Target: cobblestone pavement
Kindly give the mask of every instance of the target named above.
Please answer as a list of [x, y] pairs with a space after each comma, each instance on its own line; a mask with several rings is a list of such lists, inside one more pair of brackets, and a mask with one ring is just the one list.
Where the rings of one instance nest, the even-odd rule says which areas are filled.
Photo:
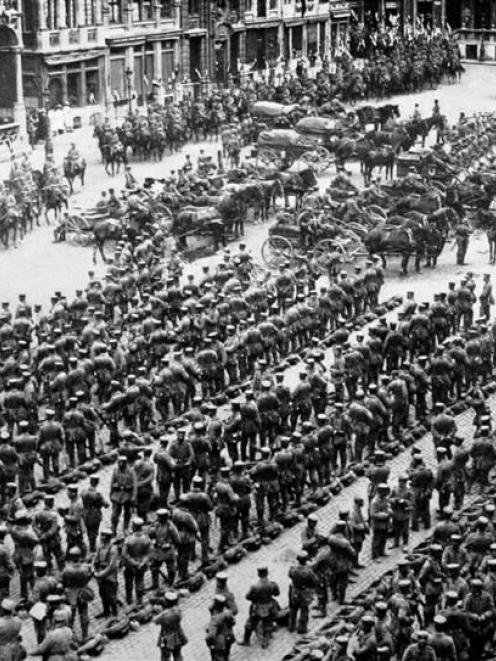
[[[51, 243], [51, 229], [41, 228], [28, 236], [19, 249], [1, 253], [0, 263], [1, 299], [15, 301], [22, 286], [32, 303], [38, 300], [46, 305], [50, 292], [61, 288], [69, 294], [87, 280], [87, 272], [92, 266], [90, 249]], [[247, 615], [247, 603], [244, 596], [251, 582], [256, 579], [256, 566], [267, 563], [272, 576], [281, 586], [281, 605], [286, 605], [287, 572], [300, 546], [301, 525], [283, 533], [274, 543], [248, 556], [228, 570], [230, 587], [236, 595], [240, 609], [236, 631], [239, 636]], [[446, 289], [448, 280], [456, 279], [469, 269], [475, 270], [478, 283], [487, 267], [487, 246], [483, 238], [474, 238], [471, 242], [467, 267], [454, 267], [455, 253], [446, 248], [436, 271], [423, 271], [404, 279], [394, 277], [399, 271], [397, 260], [391, 260], [383, 297], [406, 293], [407, 288], [415, 291], [417, 300], [431, 300], [434, 291]], [[442, 91], [427, 92], [420, 97], [398, 97], [403, 115], [411, 114], [414, 102], [420, 98], [423, 114], [429, 113], [434, 98], [439, 96], [442, 110], [454, 121], [460, 111], [469, 112], [492, 109], [491, 87], [496, 76], [496, 69], [474, 66], [459, 87], [443, 87]], [[190, 641], [184, 652], [185, 661], [207, 658], [207, 649], [204, 643], [204, 632], [214, 585], [210, 582], [199, 592], [182, 601], [185, 629]], [[157, 631], [155, 625], [146, 625], [138, 632], [130, 635], [121, 641], [112, 642], [104, 651], [103, 658], [122, 661], [145, 655], [156, 659], [159, 654], [156, 645]], [[87, 188], [74, 199], [81, 205], [94, 203], [102, 186], [122, 185], [121, 178], [103, 178], [93, 143], [83, 135], [75, 137], [90, 165]], [[237, 660], [281, 658], [292, 646], [295, 637], [281, 630], [268, 650], [264, 651], [254, 642], [250, 649], [233, 647], [232, 658]], [[336, 519], [339, 509], [350, 506], [354, 495], [366, 493], [367, 480], [361, 478], [318, 512], [323, 531]], [[371, 563], [368, 544], [361, 561], [367, 566], [350, 590], [350, 594], [360, 591], [399, 559], [397, 551], [380, 564]], [[138, 176], [158, 176], [181, 163], [185, 153], [195, 154], [201, 144], [172, 157], [166, 157], [162, 164], [137, 164], [134, 168]], [[256, 256], [265, 235], [265, 227], [249, 227], [248, 247]], [[409, 451], [393, 459], [391, 481], [409, 464]], [[458, 418], [462, 433], [471, 438], [471, 415], [467, 412]], [[24, 634], [29, 651], [35, 646], [32, 627], [28, 618], [24, 628]], [[101, 471], [101, 488], [107, 495], [112, 467]], [[427, 437], [417, 444], [432, 463], [431, 440]], [[56, 141], [59, 157], [65, 152], [72, 135]], [[203, 263], [215, 263], [212, 257], [196, 261], [186, 272], [195, 272]], [[294, 384], [295, 368], [286, 373], [287, 383]], [[419, 542], [426, 533], [412, 535], [412, 546]], [[98, 598], [91, 606], [93, 614], [101, 610]], [[65, 502], [65, 495], [58, 494], [57, 505]], [[216, 145], [206, 145], [206, 150], [216, 151]], [[97, 269], [97, 274], [102, 272], [101, 264]], [[91, 632], [96, 628], [92, 619]], [[479, 103], [475, 109], [474, 100]]]
[[[302, 522], [284, 533], [274, 542], [249, 555], [240, 562], [227, 570], [230, 588], [236, 596], [240, 610], [237, 620], [236, 633], [239, 639], [242, 635], [244, 623], [248, 615], [248, 603], [244, 598], [250, 583], [256, 581], [256, 568], [263, 563], [269, 567], [270, 577], [279, 584], [281, 591], [280, 603], [284, 608], [287, 604], [288, 568], [292, 564], [301, 545]], [[195, 661], [206, 657], [207, 651], [204, 640], [205, 629], [208, 622], [208, 607], [211, 603], [214, 590], [214, 582], [209, 582], [201, 591], [182, 600], [183, 624], [190, 643], [184, 648], [184, 661]], [[159, 654], [156, 648], [157, 626], [150, 624], [120, 641], [113, 641], [105, 649], [104, 658], [123, 661], [140, 657], [150, 658]], [[289, 652], [296, 638], [285, 629], [278, 629], [268, 650], [262, 650], [254, 638], [250, 649], [234, 645], [231, 655], [233, 661], [280, 659]], [[367, 478], [360, 478], [332, 499], [329, 504], [317, 511], [320, 531], [326, 532], [336, 520], [341, 509], [351, 509], [354, 496], [359, 495], [366, 499], [368, 482]], [[402, 553], [396, 550], [380, 563], [371, 561], [370, 544], [369, 538], [365, 543], [360, 562], [366, 566], [349, 590], [348, 596], [353, 597], [365, 589], [374, 581], [396, 564]], [[408, 468], [411, 456], [408, 448], [389, 463], [391, 468], [390, 485], [395, 484], [399, 475]], [[472, 413], [470, 409], [457, 417], [458, 429], [466, 438], [466, 447], [471, 444], [473, 431], [472, 424]], [[414, 444], [421, 449], [428, 466], [434, 469], [436, 462], [431, 437], [428, 433], [424, 438]], [[429, 535], [430, 531], [422, 531], [410, 534], [410, 549], [414, 548]], [[310, 628], [321, 626], [322, 620], [310, 620]], [[492, 411], [496, 411], [496, 397], [492, 397], [490, 402]], [[437, 503], [437, 495], [432, 498], [433, 518]], [[337, 604], [331, 603], [329, 614], [337, 609]]]
[[[281, 586], [281, 604], [285, 606], [288, 583], [287, 572], [299, 549], [302, 524], [282, 533], [280, 538], [256, 552], [250, 554], [238, 564], [229, 568], [229, 586], [237, 597], [240, 613], [237, 619], [236, 634], [241, 635], [248, 610], [248, 605], [244, 598], [250, 583], [256, 579], [256, 567], [261, 564], [268, 564], [271, 575]], [[190, 641], [184, 651], [184, 661], [191, 661], [201, 658], [207, 651], [204, 642], [204, 633], [208, 618], [208, 609], [214, 589], [213, 583], [209, 582], [201, 591], [182, 600], [184, 627]], [[445, 289], [448, 279], [458, 276], [461, 269], [452, 265], [445, 259], [438, 269], [431, 272], [424, 271], [405, 280], [388, 279], [384, 289], [384, 298], [405, 293], [406, 285], [417, 293], [417, 300], [432, 300], [432, 294], [439, 289]], [[124, 640], [111, 642], [105, 649], [104, 658], [108, 659], [132, 658], [146, 649], [146, 654], [159, 654], [155, 648], [157, 631], [153, 624], [144, 626], [140, 631], [129, 635]], [[263, 650], [255, 643], [249, 648], [233, 647], [232, 656], [233, 660], [266, 659], [281, 658], [291, 647], [295, 638], [285, 630], [279, 630], [269, 650]], [[339, 510], [349, 508], [355, 495], [366, 495], [368, 481], [363, 477], [332, 499], [329, 504], [318, 512], [321, 528], [324, 532], [336, 519]], [[399, 560], [399, 552], [393, 553], [388, 560], [380, 564], [371, 563], [368, 543], [360, 561], [368, 567], [360, 575], [350, 594], [355, 590], [359, 592]], [[408, 449], [392, 461], [391, 483], [408, 467], [410, 456]], [[457, 418], [460, 429], [467, 439], [471, 439], [471, 413], [467, 412]], [[415, 444], [422, 449], [430, 465], [434, 463], [431, 439], [427, 436]], [[102, 492], [108, 494], [112, 466], [100, 471]], [[29, 650], [33, 650], [34, 640], [31, 624], [27, 622], [24, 628], [24, 634]], [[295, 366], [286, 372], [286, 379], [289, 384], [294, 384], [299, 366]], [[426, 533], [412, 534], [411, 543], [412, 547], [422, 540]], [[98, 598], [89, 606], [93, 615], [101, 610]], [[65, 492], [56, 496], [56, 505], [63, 505], [66, 501]], [[476, 243], [472, 250], [474, 260], [480, 258]], [[217, 530], [214, 523], [213, 545], [215, 549], [217, 538]], [[327, 351], [326, 362], [331, 360], [333, 352]], [[93, 619], [91, 631], [95, 631], [95, 623]], [[496, 409], [496, 397], [491, 405]], [[106, 523], [110, 513], [105, 512]]]

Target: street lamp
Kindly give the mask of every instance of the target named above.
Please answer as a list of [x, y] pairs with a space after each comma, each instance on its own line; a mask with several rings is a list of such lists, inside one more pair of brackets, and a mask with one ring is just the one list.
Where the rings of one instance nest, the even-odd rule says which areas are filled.
[[127, 87], [128, 107], [129, 113], [132, 113], [132, 107], [131, 86], [131, 82], [133, 74], [133, 72], [129, 66], [125, 69], [125, 73], [127, 81]]
[[49, 114], [49, 109], [50, 91], [46, 87], [43, 93], [44, 100], [43, 105], [45, 112], [46, 133], [45, 140], [44, 148], [45, 154], [45, 159], [50, 158], [53, 154], [53, 144], [52, 137], [51, 124]]

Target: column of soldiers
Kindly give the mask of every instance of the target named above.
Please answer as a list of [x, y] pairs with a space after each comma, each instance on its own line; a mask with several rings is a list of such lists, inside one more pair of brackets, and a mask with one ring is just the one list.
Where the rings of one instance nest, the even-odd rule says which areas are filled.
[[[434, 297], [434, 302], [417, 304], [410, 292], [395, 323], [382, 318], [364, 335], [350, 336], [352, 316], [375, 307], [383, 280], [382, 268], [370, 260], [363, 274], [330, 276], [330, 287], [312, 291], [284, 265], [266, 287], [248, 288], [249, 256], [242, 244], [237, 255], [227, 252], [214, 274], [207, 267], [197, 284], [192, 276], [182, 288], [178, 276], [163, 278], [158, 246], [147, 236], [134, 247], [120, 244], [104, 284], [92, 279], [86, 291], [79, 291], [70, 303], [57, 291], [46, 314], [22, 295], [14, 312], [5, 302], [0, 311], [2, 412], [0, 494], [2, 499], [3, 539], [11, 537], [16, 551], [0, 572], [3, 596], [7, 597], [14, 564], [20, 576], [22, 599], [31, 599], [39, 579], [58, 571], [71, 612], [71, 623], [78, 614], [83, 638], [88, 635], [88, 602], [93, 598], [88, 583], [96, 577], [105, 616], [117, 612], [118, 563], [113, 542], [122, 525], [124, 538], [121, 556], [127, 602], [142, 602], [146, 575], [151, 568], [153, 585], [170, 587], [187, 578], [197, 539], [201, 542], [201, 563], [208, 563], [213, 511], [220, 525], [219, 552], [252, 531], [252, 505], [258, 525], [274, 518], [292, 504], [299, 505], [307, 483], [313, 492], [345, 473], [350, 463], [373, 457], [368, 523], [372, 531], [373, 558], [383, 557], [389, 525], [394, 522], [395, 544], [408, 543], [408, 522], [430, 526], [429, 499], [433, 489], [438, 487], [441, 511], [452, 493], [457, 507], [462, 506], [469, 470], [448, 405], [456, 396], [469, 391], [477, 415], [478, 437], [471, 451], [470, 479], [485, 488], [494, 453], [481, 384], [492, 374], [495, 335], [486, 315], [474, 321], [475, 283], [471, 274]], [[413, 455], [411, 515], [400, 483], [390, 499], [381, 448], [400, 436], [412, 418], [428, 421], [427, 392], [431, 391], [434, 404], [431, 426], [439, 460], [438, 474], [432, 478], [419, 457]], [[45, 483], [103, 451], [103, 432], [119, 453], [108, 494], [101, 494], [96, 476], [84, 490], [70, 484], [63, 513], [54, 508], [54, 497], [47, 493], [42, 507], [31, 515], [20, 498], [37, 487], [39, 462]], [[299, 351], [305, 360], [293, 390], [286, 386], [282, 358]], [[343, 599], [351, 554], [333, 570], [333, 594]], [[481, 312], [490, 310], [492, 295], [488, 274], [480, 296]], [[228, 418], [219, 418], [220, 395], [226, 391], [231, 400]], [[326, 367], [321, 339], [333, 345], [332, 368]], [[363, 541], [366, 528], [349, 543], [356, 553]], [[100, 530], [103, 510], [110, 508], [110, 526]], [[152, 501], [159, 505], [154, 522], [147, 521]], [[160, 447], [154, 452], [143, 439], [156, 437]], [[42, 560], [34, 556], [41, 546]]]

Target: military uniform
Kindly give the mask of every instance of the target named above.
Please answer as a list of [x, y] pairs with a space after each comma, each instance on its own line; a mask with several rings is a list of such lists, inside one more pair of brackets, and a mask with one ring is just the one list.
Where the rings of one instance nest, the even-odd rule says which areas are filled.
[[100, 597], [102, 603], [103, 611], [102, 615], [105, 617], [117, 615], [117, 599], [118, 577], [119, 561], [120, 561], [118, 548], [111, 542], [110, 535], [111, 531], [106, 531], [97, 547], [93, 562], [93, 569], [98, 585]]
[[170, 661], [171, 657], [175, 661], [182, 661], [182, 655], [181, 651], [188, 641], [181, 624], [182, 615], [177, 605], [177, 595], [166, 593], [169, 598], [166, 608], [163, 612], [154, 619], [154, 622], [160, 626], [160, 632], [158, 640], [158, 645], [161, 650], [161, 661]]
[[289, 589], [289, 610], [290, 610], [288, 627], [290, 632], [296, 629], [299, 634], [303, 634], [307, 632], [309, 613], [309, 606], [314, 597], [314, 592], [318, 586], [318, 579], [312, 568], [304, 565], [308, 557], [308, 553], [304, 551], [298, 554], [299, 564], [290, 568], [289, 575], [291, 582]]
[[51, 508], [50, 503], [53, 503], [53, 496], [45, 497], [46, 507], [36, 512], [33, 518], [33, 528], [39, 539], [42, 548], [44, 560], [47, 562], [49, 569], [52, 565], [52, 555], [55, 557], [59, 570], [64, 566], [64, 555], [62, 550], [59, 519], [57, 513]]
[[67, 600], [71, 608], [72, 618], [72, 626], [77, 612], [79, 614], [82, 637], [84, 641], [88, 637], [89, 627], [88, 603], [92, 598], [87, 590], [91, 575], [91, 569], [88, 565], [82, 564], [77, 561], [80, 557], [80, 553], [76, 558], [75, 562], [71, 560], [71, 550], [69, 550], [69, 560], [61, 575], [61, 581], [66, 593]]
[[245, 598], [250, 602], [250, 611], [248, 619], [245, 625], [244, 644], [249, 645], [252, 631], [260, 630], [261, 645], [263, 649], [268, 647], [272, 633], [273, 627], [273, 622], [277, 607], [274, 598], [280, 595], [279, 586], [274, 582], [268, 579], [266, 570], [262, 572], [259, 570], [259, 580], [256, 584], [252, 585]]
[[234, 471], [230, 477], [229, 481], [232, 488], [237, 497], [236, 506], [236, 517], [234, 525], [234, 529], [237, 535], [241, 526], [241, 537], [247, 537], [249, 533], [251, 501], [251, 496], [253, 489], [253, 484], [249, 476], [243, 472], [244, 464], [237, 462], [234, 467]]
[[36, 487], [36, 482], [34, 474], [34, 467], [37, 461], [38, 456], [37, 451], [37, 438], [35, 435], [28, 433], [29, 423], [25, 421], [19, 425], [20, 433], [16, 438], [14, 442], [15, 449], [19, 458], [19, 492], [22, 495], [29, 491], [33, 491]]
[[[202, 565], [207, 565], [209, 561], [210, 535], [210, 530], [211, 522], [210, 513], [213, 509], [212, 501], [209, 495], [201, 489], [204, 487], [203, 479], [196, 476], [193, 480], [193, 490], [185, 496], [188, 509], [195, 519], [199, 529], [201, 550], [201, 559]], [[226, 534], [225, 526], [228, 528], [227, 535], [228, 536], [233, 527], [233, 522], [235, 518], [235, 512], [233, 512], [228, 524], [225, 518], [219, 516], [221, 528], [221, 536]], [[224, 491], [219, 487], [219, 482], [214, 489], [215, 497], [219, 498], [219, 491]], [[226, 504], [229, 508], [232, 504], [226, 494]], [[220, 499], [224, 500], [224, 493]], [[224, 543], [228, 538], [226, 536]]]
[[235, 622], [234, 615], [227, 606], [225, 597], [217, 593], [214, 597], [214, 606], [211, 610], [211, 618], [207, 628], [206, 637], [206, 643], [210, 651], [212, 661], [229, 661], [231, 647], [235, 639], [233, 629]]
[[146, 450], [143, 458], [134, 463], [133, 470], [136, 477], [136, 507], [137, 515], [147, 523], [148, 515], [150, 508], [150, 504], [153, 494], [153, 485], [155, 478], [155, 472], [153, 464], [150, 459], [151, 450]]
[[0, 600], [9, 597], [10, 591], [10, 582], [13, 576], [15, 567], [11, 552], [5, 542], [5, 536], [7, 532], [7, 527], [0, 524]]
[[15, 524], [10, 530], [10, 534], [15, 546], [14, 555], [14, 562], [19, 571], [21, 599], [27, 600], [29, 596], [29, 588], [33, 589], [34, 577], [35, 547], [39, 544], [39, 539], [26, 519], [26, 514], [21, 511], [16, 516]]
[[124, 511], [124, 516], [123, 527], [125, 532], [128, 529], [131, 517], [131, 509], [136, 505], [137, 493], [137, 486], [136, 475], [127, 465], [124, 461], [119, 461], [119, 465], [114, 470], [112, 474], [110, 488], [110, 498], [112, 505], [111, 525], [113, 533], [116, 534], [119, 521], [122, 511]]
[[404, 481], [400, 481], [398, 486], [392, 489], [391, 496], [392, 519], [394, 542], [394, 546], [399, 546], [401, 540], [404, 545], [407, 545], [409, 541], [409, 528], [413, 497], [411, 492], [406, 483], [406, 478]]
[[177, 551], [179, 544], [179, 533], [177, 528], [173, 522], [168, 520], [168, 510], [160, 509], [157, 512], [157, 520], [150, 534], [153, 541], [150, 563], [152, 578], [152, 585], [153, 589], [158, 589], [159, 585], [159, 576], [163, 564], [165, 564], [167, 572], [167, 582], [171, 588], [175, 581], [177, 566]]
[[134, 519], [133, 524], [133, 532], [126, 537], [122, 550], [122, 559], [124, 567], [124, 574], [126, 597], [127, 603], [131, 604], [133, 600], [133, 588], [135, 591], [137, 604], [141, 604], [143, 599], [145, 589], [144, 584], [144, 577], [149, 564], [151, 552], [151, 541], [149, 536], [142, 532], [143, 519]]
[[96, 546], [96, 542], [98, 535], [99, 529], [102, 519], [102, 508], [109, 508], [109, 504], [96, 487], [98, 480], [93, 480], [90, 476], [90, 486], [82, 492], [81, 497], [83, 508], [83, 518], [87, 533], [90, 551], [94, 553]]
[[379, 492], [372, 500], [370, 506], [370, 515], [372, 534], [372, 559], [377, 559], [385, 555], [385, 548], [390, 519], [391, 521], [391, 505], [388, 497], [379, 485]]

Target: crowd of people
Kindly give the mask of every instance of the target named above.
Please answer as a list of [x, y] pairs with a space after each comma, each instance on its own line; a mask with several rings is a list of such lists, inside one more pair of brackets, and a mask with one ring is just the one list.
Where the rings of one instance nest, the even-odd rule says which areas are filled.
[[[315, 516], [308, 519], [298, 566], [291, 570], [290, 629], [307, 630], [308, 606], [315, 593], [320, 613], [325, 617], [330, 593], [340, 604], [345, 600], [347, 584], [371, 527], [372, 558], [380, 562], [391, 530], [395, 546], [409, 543], [409, 528], [431, 527], [430, 500], [437, 488], [439, 514], [450, 523], [450, 500], [460, 510], [469, 482], [486, 489], [494, 457], [490, 416], [483, 385], [490, 380], [495, 357], [494, 330], [489, 321], [493, 299], [489, 273], [478, 296], [472, 273], [434, 297], [434, 303], [417, 303], [409, 291], [394, 323], [378, 300], [385, 276], [379, 259], [319, 282], [305, 270], [295, 273], [284, 263], [265, 285], [253, 287], [250, 277], [253, 261], [245, 246], [225, 253], [215, 269], [204, 266], [201, 278], [181, 275], [182, 265], [176, 253], [164, 266], [162, 237], [144, 234], [132, 242], [120, 241], [103, 282], [93, 279], [70, 300], [56, 291], [47, 310], [21, 296], [14, 311], [4, 302], [0, 311], [2, 411], [0, 491], [2, 500], [1, 586], [5, 644], [17, 650], [19, 629], [10, 585], [18, 575], [22, 602], [37, 606], [32, 615], [40, 652], [49, 658], [60, 645], [68, 649], [90, 636], [89, 606], [97, 584], [104, 618], [118, 614], [118, 587], [122, 564], [126, 602], [143, 606], [148, 570], [154, 589], [165, 591], [166, 610], [159, 615], [162, 655], [178, 654], [187, 640], [181, 628], [176, 589], [189, 580], [198, 539], [202, 567], [297, 506], [367, 460], [370, 484], [367, 507], [357, 498], [352, 514], [343, 512], [330, 534], [317, 533]], [[420, 422], [432, 430], [438, 463], [435, 473], [426, 467], [421, 453], [413, 451], [411, 470], [394, 485], [389, 485], [384, 453], [400, 446], [405, 430]], [[261, 567], [259, 582], [249, 591], [250, 615], [241, 644], [249, 644], [254, 630], [268, 646], [273, 626], [278, 590]], [[228, 658], [236, 609], [228, 593], [216, 598], [206, 640], [214, 658]], [[419, 610], [423, 626], [431, 625], [442, 605], [441, 589], [452, 574], [432, 567], [437, 549], [419, 579], [426, 603]], [[475, 409], [478, 437], [468, 453], [449, 407], [465, 394]], [[96, 474], [80, 489], [78, 470], [115, 448], [117, 457], [108, 492], [103, 494]], [[468, 536], [469, 574], [479, 580], [480, 564], [493, 538], [479, 520], [476, 529], [490, 542], [474, 560]], [[354, 325], [378, 318], [367, 334], [351, 335]], [[66, 483], [67, 503], [55, 509], [54, 492]], [[296, 386], [287, 384], [285, 368], [299, 362]], [[211, 557], [214, 512], [219, 522], [217, 556]], [[324, 348], [332, 345], [332, 366], [326, 366]], [[104, 509], [110, 508], [110, 526], [102, 526]], [[399, 652], [393, 629], [390, 653]], [[31, 508], [42, 492], [43, 507]], [[473, 313], [479, 299], [480, 318]], [[216, 578], [225, 588], [225, 575]]]
[[[374, 32], [351, 31], [351, 53], [345, 50], [335, 57], [335, 71], [331, 72], [330, 59], [315, 55], [286, 62], [282, 57], [267, 67], [266, 75], [247, 77], [242, 84], [234, 80], [224, 89], [200, 95], [196, 98], [184, 96], [175, 100], [169, 99], [166, 106], [150, 103], [145, 114], [136, 109], [121, 126], [113, 129], [109, 125], [98, 128], [96, 132], [104, 159], [108, 159], [113, 151], [124, 161], [129, 148], [136, 158], [161, 158], [166, 148], [173, 152], [179, 149], [186, 141], [218, 137], [227, 124], [237, 124], [243, 136], [251, 137], [251, 108], [256, 101], [275, 101], [284, 104], [300, 104], [304, 113], [316, 114], [321, 107], [332, 102], [359, 102], [414, 91], [421, 91], [425, 85], [437, 86], [445, 75], [452, 81], [458, 79], [462, 71], [456, 42], [446, 35], [428, 36], [424, 34], [405, 36], [396, 31]], [[363, 49], [368, 58], [357, 60], [355, 53]]]

